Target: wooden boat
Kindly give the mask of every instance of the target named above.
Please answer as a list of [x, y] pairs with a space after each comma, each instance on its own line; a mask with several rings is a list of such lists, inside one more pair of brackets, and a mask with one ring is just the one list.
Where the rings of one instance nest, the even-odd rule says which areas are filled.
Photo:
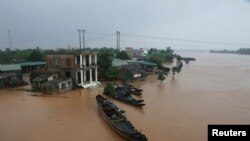
[[128, 94], [132, 94], [138, 96], [142, 94], [141, 92], [144, 90], [135, 87], [124, 82], [122, 83], [119, 85], [118, 85], [117, 89], [125, 89], [126, 90]]
[[122, 113], [126, 112], [120, 109], [114, 104], [107, 100], [102, 96], [97, 94], [96, 99], [100, 113], [103, 118], [114, 131], [115, 131], [121, 136], [127, 140], [132, 141], [147, 141], [147, 139], [145, 135], [141, 133], [133, 127], [133, 126]]
[[116, 89], [116, 93], [112, 95], [109, 96], [112, 98], [128, 104], [138, 107], [141, 107], [145, 105], [144, 103], [141, 103], [145, 101], [143, 100], [138, 100], [134, 98], [129, 94], [128, 95], [127, 89], [118, 89], [120, 88]]
[[128, 104], [138, 107], [142, 107], [143, 106], [147, 104], [141, 103], [145, 101], [143, 100], [138, 100], [129, 95], [122, 96], [121, 94], [117, 93], [116, 94], [109, 96], [112, 98]]

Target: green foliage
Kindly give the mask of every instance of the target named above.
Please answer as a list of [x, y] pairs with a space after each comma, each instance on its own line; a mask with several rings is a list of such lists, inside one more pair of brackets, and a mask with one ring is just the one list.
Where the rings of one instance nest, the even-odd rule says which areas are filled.
[[108, 67], [109, 69], [112, 65], [112, 61], [114, 54], [111, 49], [105, 48], [103, 48], [99, 50], [98, 55], [98, 60], [97, 64], [98, 62], [99, 72], [99, 77], [102, 79], [106, 79], [109, 78], [105, 75], [110, 73], [106, 73]]
[[31, 61], [44, 61], [42, 51], [41, 53], [40, 49], [35, 49], [37, 50], [33, 50], [29, 56], [28, 60]]
[[116, 54], [116, 58], [124, 60], [128, 60], [131, 59], [127, 53], [126, 51], [122, 51]]
[[166, 50], [159, 50], [151, 48], [148, 52], [149, 61], [148, 59], [148, 61], [156, 63], [159, 66], [157, 67], [161, 67], [164, 62], [173, 62], [174, 56], [175, 58], [174, 51], [169, 47], [167, 47]]
[[112, 80], [118, 79], [117, 78], [119, 74], [119, 72], [117, 68], [117, 67], [110, 67], [106, 70], [105, 75], [107, 78], [107, 79]]
[[151, 55], [150, 54], [149, 60], [150, 62], [154, 62], [155, 63], [159, 66], [162, 66], [163, 61], [164, 63], [164, 58], [161, 54], [155, 53]]
[[180, 55], [176, 54], [175, 56], [177, 60], [177, 61], [181, 61], [182, 57]]
[[115, 89], [113, 85], [109, 83], [107, 83], [104, 89], [104, 90], [103, 94], [108, 97], [109, 97], [115, 94]]
[[133, 73], [129, 71], [128, 70], [125, 74], [125, 76], [124, 76], [126, 81], [133, 81], [134, 79]]
[[174, 79], [175, 74], [177, 71], [177, 67], [173, 67], [172, 70], [172, 75], [173, 75], [172, 79]]
[[162, 72], [160, 72], [158, 76], [158, 80], [162, 81], [161, 82], [161, 84], [164, 79], [165, 81], [165, 77], [166, 78]]
[[183, 66], [183, 63], [181, 61], [177, 61], [177, 64], [176, 69], [177, 67], [176, 71], [177, 73], [181, 73], [180, 72]]
[[41, 52], [39, 48], [35, 49], [30, 49], [18, 50], [20, 49], [11, 50], [8, 48], [6, 49], [4, 50], [6, 51], [1, 51], [0, 54], [0, 63], [18, 63], [28, 61], [44, 61], [43, 52]]
[[181, 61], [177, 61], [177, 62], [176, 66], [172, 68], [173, 80], [174, 78], [174, 77], [177, 71], [178, 74], [179, 73], [180, 73], [183, 66], [183, 63]]

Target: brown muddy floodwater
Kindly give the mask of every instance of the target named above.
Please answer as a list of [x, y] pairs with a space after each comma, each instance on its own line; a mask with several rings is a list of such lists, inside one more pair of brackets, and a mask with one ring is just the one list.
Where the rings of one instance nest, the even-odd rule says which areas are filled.
[[[135, 82], [134, 85], [139, 86], [144, 89], [142, 98], [145, 100], [146, 106], [142, 109], [138, 109], [113, 100], [117, 104], [127, 112], [125, 114], [135, 127], [143, 132], [150, 141], [207, 141], [207, 124], [250, 124], [250, 56], [226, 54], [190, 53], [185, 52], [187, 53], [179, 53], [188, 57], [195, 57], [197, 61], [184, 65], [182, 72], [176, 75], [176, 79], [173, 82], [169, 76], [161, 85], [156, 75], [152, 75], [145, 82]], [[100, 116], [98, 112], [95, 96], [103, 91], [103, 88], [87, 89], [77, 90], [58, 95], [54, 97], [39, 97], [29, 96], [27, 92], [19, 90], [0, 90], [0, 141], [95, 141], [99, 140], [106, 141], [123, 141], [104, 121]]]

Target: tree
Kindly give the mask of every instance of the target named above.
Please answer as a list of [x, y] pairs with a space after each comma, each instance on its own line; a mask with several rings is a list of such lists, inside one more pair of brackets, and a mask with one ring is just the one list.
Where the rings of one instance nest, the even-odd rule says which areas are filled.
[[117, 52], [116, 58], [124, 60], [129, 60], [130, 58], [126, 51], [122, 51], [118, 53]]
[[97, 61], [98, 65], [99, 69], [98, 68], [99, 72], [99, 77], [102, 79], [107, 79], [106, 74], [107, 68], [110, 68], [112, 65], [113, 52], [109, 49], [107, 48], [102, 48], [98, 53], [98, 63]]
[[183, 66], [183, 63], [181, 61], [177, 61], [177, 64], [176, 69], [177, 67], [176, 71], [177, 73], [181, 73], [180, 72]]
[[43, 55], [40, 50], [41, 49], [35, 49], [37, 50], [33, 50], [29, 56], [28, 60], [31, 61], [44, 61], [43, 56]]
[[166, 79], [165, 78], [165, 77], [163, 73], [161, 71], [158, 76], [158, 80], [160, 80], [161, 82], [162, 85], [162, 81]]
[[133, 81], [134, 79], [133, 73], [129, 71], [128, 70], [125, 74], [125, 76], [124, 76], [126, 81]]
[[104, 90], [103, 94], [108, 97], [109, 97], [115, 94], [115, 90], [114, 86], [110, 83], [107, 83], [104, 89]]
[[112, 80], [118, 79], [117, 78], [119, 74], [119, 72], [117, 68], [117, 67], [110, 67], [106, 70], [105, 75], [107, 78], [107, 79]]
[[177, 72], [177, 67], [173, 67], [172, 70], [172, 76], [173, 74], [172, 80], [174, 80], [175, 73]]

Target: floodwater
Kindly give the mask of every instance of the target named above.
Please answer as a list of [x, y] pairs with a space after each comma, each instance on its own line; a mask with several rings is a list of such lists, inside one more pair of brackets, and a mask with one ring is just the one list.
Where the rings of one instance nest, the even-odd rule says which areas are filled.
[[[112, 100], [127, 112], [125, 114], [135, 127], [147, 136], [148, 140], [153, 141], [203, 141], [207, 140], [207, 124], [250, 124], [250, 118], [250, 56], [230, 54], [189, 53], [187, 52], [179, 54], [189, 57], [195, 57], [197, 60], [184, 65], [181, 73], [176, 75], [175, 80], [172, 81], [170, 76], [160, 84], [156, 75], [152, 75], [145, 82], [133, 82], [134, 85], [144, 89], [143, 94], [141, 98], [145, 100], [146, 106], [140, 109]], [[77, 90], [65, 93], [52, 97], [41, 97], [29, 96], [28, 92], [13, 89], [7, 90], [0, 90], [0, 140], [3, 141], [92, 141], [98, 140], [107, 141], [123, 141], [123, 139], [112, 130], [104, 121], [98, 113], [97, 106], [95, 99], [96, 95], [102, 93], [103, 88], [87, 89]]]

